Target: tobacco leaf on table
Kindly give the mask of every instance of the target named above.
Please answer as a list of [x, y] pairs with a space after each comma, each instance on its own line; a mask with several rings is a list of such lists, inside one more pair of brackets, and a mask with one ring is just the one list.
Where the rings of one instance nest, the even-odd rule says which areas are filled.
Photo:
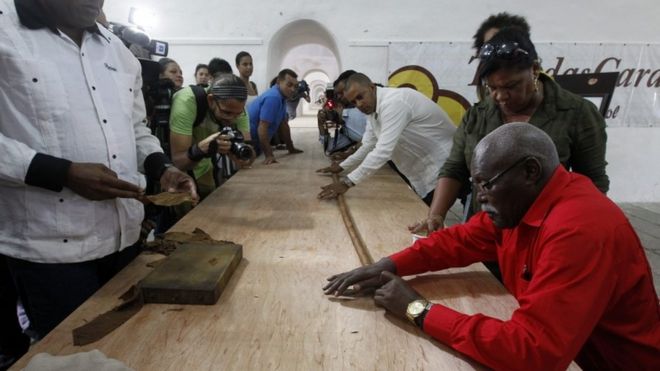
[[181, 204], [187, 202], [192, 202], [192, 199], [189, 193], [183, 192], [163, 192], [156, 195], [149, 195], [145, 197], [154, 204], [160, 206], [173, 206]]
[[120, 297], [123, 302], [111, 310], [98, 316], [91, 321], [73, 330], [73, 344], [77, 346], [81, 346], [89, 344], [99, 340], [126, 322], [140, 310], [144, 304], [144, 299], [141, 289], [137, 286], [132, 286], [129, 290]]
[[158, 238], [153, 241], [146, 243], [144, 250], [165, 255], [169, 255], [182, 244], [189, 243], [212, 244], [229, 242], [231, 241], [215, 240], [207, 233], [200, 228], [196, 228], [192, 233], [184, 232], [168, 232], [164, 234], [162, 238]]

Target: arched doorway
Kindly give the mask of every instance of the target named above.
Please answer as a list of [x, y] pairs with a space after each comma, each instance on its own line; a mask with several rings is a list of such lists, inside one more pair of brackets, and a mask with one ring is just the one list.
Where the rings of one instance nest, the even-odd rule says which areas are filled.
[[325, 91], [331, 80], [329, 76], [323, 71], [313, 70], [300, 77], [307, 82], [310, 88], [310, 104], [305, 101], [301, 101], [302, 113], [304, 115], [315, 115], [322, 106], [321, 98], [325, 96]]
[[315, 114], [314, 101], [319, 92], [325, 90], [325, 85], [335, 79], [341, 71], [341, 63], [335, 39], [325, 26], [315, 20], [304, 19], [294, 21], [282, 27], [270, 40], [268, 50], [268, 63], [267, 72], [270, 80], [283, 68], [289, 68], [293, 70], [299, 75], [299, 79], [305, 79], [310, 86], [312, 105], [304, 102], [299, 105], [299, 114], [307, 115]]

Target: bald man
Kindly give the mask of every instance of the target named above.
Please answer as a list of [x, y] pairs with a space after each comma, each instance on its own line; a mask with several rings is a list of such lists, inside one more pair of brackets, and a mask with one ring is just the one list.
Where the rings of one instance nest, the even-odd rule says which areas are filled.
[[413, 189], [426, 203], [430, 204], [441, 167], [450, 153], [455, 127], [445, 112], [434, 102], [418, 91], [408, 88], [384, 88], [375, 86], [367, 76], [358, 72], [348, 77], [343, 98], [367, 116], [367, 124], [362, 140], [362, 146], [352, 155], [339, 164], [335, 163], [329, 167], [317, 170], [321, 173], [339, 173], [347, 169], [353, 169], [341, 181], [323, 187], [323, 191], [317, 196], [321, 199], [332, 199], [345, 192], [351, 187], [358, 184], [370, 176], [386, 163], [391, 160], [405, 177]]
[[[467, 223], [435, 232], [404, 250], [385, 258], [374, 264], [330, 277], [324, 289], [326, 294], [355, 295], [375, 292], [374, 301], [396, 316], [408, 319], [429, 335], [491, 368], [513, 370], [565, 370], [573, 359], [584, 369], [613, 370], [629, 369], [644, 370], [660, 370], [660, 311], [648, 262], [636, 234], [621, 210], [595, 187], [591, 180], [577, 173], [569, 173], [561, 166], [552, 140], [542, 131], [527, 123], [511, 123], [494, 130], [476, 146], [472, 169], [472, 177], [482, 210]], [[401, 277], [497, 259], [502, 267], [504, 285], [521, 305], [509, 320], [503, 321], [480, 314], [468, 315], [428, 301], [415, 291]]]

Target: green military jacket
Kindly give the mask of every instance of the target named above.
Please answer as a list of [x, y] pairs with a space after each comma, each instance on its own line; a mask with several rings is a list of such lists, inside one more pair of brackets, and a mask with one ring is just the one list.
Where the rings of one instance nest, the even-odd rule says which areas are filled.
[[[605, 159], [606, 143], [607, 138], [604, 119], [595, 106], [590, 102], [562, 88], [550, 78], [542, 74], [538, 77], [544, 84], [544, 99], [530, 119], [529, 123], [541, 129], [549, 135], [555, 144], [562, 164], [568, 169], [589, 177], [602, 192], [607, 192], [609, 188], [609, 180], [605, 170], [607, 163]], [[489, 97], [470, 108], [464, 115], [461, 123], [454, 136], [452, 149], [450, 155], [441, 169], [439, 176], [457, 179], [464, 185], [469, 183], [471, 162], [475, 148], [478, 142], [489, 133], [504, 124], [501, 117], [499, 109], [494, 101]], [[473, 210], [479, 210], [476, 201], [473, 197]]]

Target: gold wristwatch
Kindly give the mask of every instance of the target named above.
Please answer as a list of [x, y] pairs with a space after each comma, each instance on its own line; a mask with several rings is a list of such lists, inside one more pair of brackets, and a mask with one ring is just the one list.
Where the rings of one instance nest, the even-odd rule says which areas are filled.
[[422, 299], [418, 300], [415, 300], [409, 303], [407, 307], [406, 315], [409, 320], [414, 324], [420, 328], [424, 327], [423, 326], [423, 320], [426, 314], [430, 309], [432, 305], [429, 301]]

